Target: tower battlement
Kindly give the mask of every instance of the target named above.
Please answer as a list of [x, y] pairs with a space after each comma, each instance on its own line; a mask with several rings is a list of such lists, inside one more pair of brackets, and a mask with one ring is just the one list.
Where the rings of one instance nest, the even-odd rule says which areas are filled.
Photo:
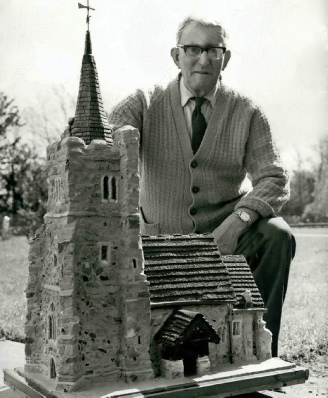
[[47, 151], [49, 186], [47, 210], [46, 218], [68, 216], [75, 214], [94, 216], [102, 216], [118, 214], [123, 211], [127, 214], [138, 214], [138, 195], [131, 194], [139, 189], [139, 171], [138, 160], [139, 132], [135, 129], [122, 128], [115, 136], [114, 145], [109, 147], [105, 140], [94, 140], [87, 146], [81, 138], [75, 137], [67, 137], [58, 143], [49, 146]]
[[38, 372], [57, 381], [56, 388], [70, 390], [75, 388], [87, 379], [101, 379], [108, 376], [114, 379], [136, 378], [140, 379], [153, 377], [148, 351], [150, 342], [150, 307], [148, 287], [144, 273], [144, 265], [140, 233], [140, 222], [138, 210], [139, 186], [139, 134], [136, 129], [125, 127], [115, 135], [113, 146], [109, 147], [104, 140], [94, 140], [87, 146], [81, 138], [69, 137], [48, 147], [49, 199], [45, 223], [38, 232], [31, 245], [30, 254], [30, 276], [27, 290], [28, 312], [26, 327], [27, 342], [26, 347], [27, 364], [25, 368], [27, 373]]

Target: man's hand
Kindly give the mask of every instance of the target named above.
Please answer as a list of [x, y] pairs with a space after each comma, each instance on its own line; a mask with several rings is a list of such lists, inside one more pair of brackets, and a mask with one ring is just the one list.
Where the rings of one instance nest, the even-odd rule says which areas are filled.
[[[236, 214], [232, 214], [227, 217], [223, 223], [213, 231], [211, 235], [213, 236], [218, 246], [219, 250], [222, 255], [233, 254], [237, 247], [239, 237], [247, 230], [248, 226], [247, 224], [240, 220], [239, 216]], [[258, 213], [252, 210], [247, 209], [247, 213], [251, 215], [252, 222], [256, 221], [260, 217]]]
[[219, 250], [222, 255], [233, 254], [236, 249], [238, 242], [239, 237], [246, 231], [248, 227], [246, 223], [242, 222], [239, 217], [235, 214], [231, 214], [231, 215], [227, 217], [223, 223], [213, 231], [211, 235], [213, 236], [218, 246]]

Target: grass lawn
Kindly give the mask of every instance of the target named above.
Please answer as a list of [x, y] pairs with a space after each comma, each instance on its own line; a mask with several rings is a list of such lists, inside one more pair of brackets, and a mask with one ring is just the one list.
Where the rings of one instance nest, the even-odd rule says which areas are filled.
[[1, 274], [0, 293], [0, 337], [3, 336], [10, 340], [23, 341], [24, 337], [24, 328], [26, 309], [25, 289], [27, 284], [28, 270], [28, 252], [29, 246], [26, 236], [18, 236], [4, 241], [0, 240], [0, 270]]
[[313, 375], [326, 376], [328, 372], [328, 315], [327, 311], [328, 297], [328, 246], [327, 229], [321, 228], [293, 228], [297, 244], [297, 251], [291, 269], [288, 289], [283, 311], [282, 325], [280, 337], [280, 356], [288, 360], [308, 367]]
[[[328, 287], [327, 275], [328, 257], [327, 237], [321, 236], [328, 233], [324, 228], [300, 228], [294, 230], [297, 242], [297, 253], [292, 265], [290, 277], [289, 287], [284, 308], [280, 341], [280, 354], [283, 358], [310, 368], [311, 372], [319, 376], [324, 376], [328, 370], [327, 358], [328, 336], [327, 338], [328, 323], [327, 319]], [[0, 335], [12, 340], [23, 341], [26, 304], [24, 289], [27, 281], [28, 262], [27, 258], [28, 252], [28, 243], [26, 237], [14, 237], [9, 240], [0, 242], [0, 269], [2, 274], [0, 288]]]

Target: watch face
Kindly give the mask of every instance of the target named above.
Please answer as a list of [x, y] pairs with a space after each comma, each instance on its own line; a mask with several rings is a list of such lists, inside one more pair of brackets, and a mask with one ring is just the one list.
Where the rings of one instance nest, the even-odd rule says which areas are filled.
[[241, 212], [240, 215], [241, 220], [244, 222], [248, 222], [250, 219], [250, 218], [249, 214], [245, 212]]

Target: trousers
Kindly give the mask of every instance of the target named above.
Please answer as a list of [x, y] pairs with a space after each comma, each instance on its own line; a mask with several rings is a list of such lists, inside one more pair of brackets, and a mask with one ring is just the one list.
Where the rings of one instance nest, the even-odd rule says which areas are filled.
[[281, 320], [283, 303], [286, 295], [291, 261], [294, 257], [296, 249], [296, 241], [288, 224], [280, 217], [258, 219], [240, 238], [235, 253], [244, 255], [249, 265], [256, 283], [261, 294], [267, 310], [263, 317], [267, 328], [272, 332], [272, 357], [278, 357], [278, 342]]

